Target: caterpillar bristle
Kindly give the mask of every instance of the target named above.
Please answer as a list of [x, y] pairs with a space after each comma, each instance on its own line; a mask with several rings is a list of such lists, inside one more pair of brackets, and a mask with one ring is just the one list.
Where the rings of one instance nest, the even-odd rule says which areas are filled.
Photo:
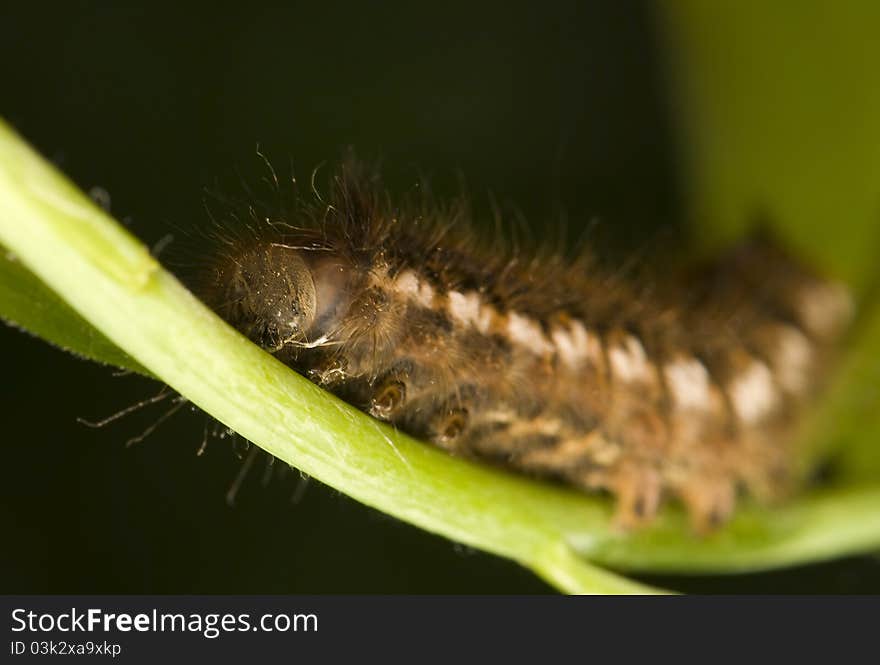
[[[619, 525], [629, 528], [650, 523], [667, 496], [684, 503], [698, 531], [714, 529], [733, 513], [737, 495], [746, 491], [762, 499], [787, 493], [793, 484], [799, 416], [820, 389], [853, 307], [845, 289], [805, 268], [765, 237], [748, 240], [716, 261], [669, 276], [645, 288], [625, 270], [603, 269], [588, 250], [570, 256], [558, 250], [499, 241], [498, 235], [481, 235], [464, 198], [441, 204], [422, 188], [394, 203], [375, 170], [349, 157], [331, 177], [329, 187], [304, 193], [298, 189], [274, 209], [249, 203], [218, 216], [187, 279], [196, 294], [233, 326], [294, 369], [373, 416], [454, 453], [531, 474], [556, 478], [588, 491], [605, 490], [617, 497]], [[278, 179], [273, 170], [271, 181], [278, 195]]]

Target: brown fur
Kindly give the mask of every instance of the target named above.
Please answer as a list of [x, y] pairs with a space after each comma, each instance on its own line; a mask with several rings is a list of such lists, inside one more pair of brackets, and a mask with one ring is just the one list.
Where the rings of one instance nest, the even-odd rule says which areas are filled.
[[275, 219], [256, 213], [245, 231], [218, 233], [216, 247], [192, 281], [196, 293], [231, 324], [298, 371], [367, 412], [455, 453], [535, 474], [555, 477], [589, 490], [608, 490], [618, 498], [618, 521], [628, 527], [649, 522], [666, 494], [684, 501], [698, 529], [712, 528], [731, 515], [736, 495], [744, 489], [765, 498], [788, 490], [797, 414], [817, 390], [835, 343], [848, 321], [847, 294], [811, 274], [765, 241], [743, 244], [717, 262], [671, 280], [650, 294], [598, 269], [588, 254], [569, 259], [539, 250], [517, 251], [487, 244], [473, 230], [466, 205], [439, 206], [425, 198], [395, 208], [373, 174], [348, 161], [334, 179], [328, 199], [299, 201]]

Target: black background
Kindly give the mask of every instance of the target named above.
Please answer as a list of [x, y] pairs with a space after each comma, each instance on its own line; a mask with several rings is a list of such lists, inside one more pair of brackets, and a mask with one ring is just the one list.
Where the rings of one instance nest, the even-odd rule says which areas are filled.
[[[454, 191], [461, 172], [479, 208], [488, 209], [489, 194], [529, 219], [534, 229], [565, 227], [575, 233], [598, 217], [597, 243], [617, 252], [679, 237], [681, 208], [669, 102], [655, 18], [643, 3], [308, 3], [241, 3], [231, 8], [17, 3], [5, 3], [0, 13], [0, 113], [85, 189], [99, 187], [111, 194], [112, 212], [150, 245], [175, 228], [203, 222], [202, 191], [206, 185], [232, 189], [262, 176], [257, 143], [276, 164], [292, 160], [299, 176], [353, 144], [361, 155], [383, 158], [391, 188], [406, 188], [421, 174], [429, 174], [439, 191]], [[296, 504], [297, 474], [261, 486], [262, 468], [249, 476], [233, 509], [223, 499], [240, 463], [228, 441], [212, 441], [205, 456], [196, 458], [205, 419], [199, 414], [180, 415], [143, 443], [127, 450], [122, 442], [153, 422], [162, 411], [153, 409], [96, 432], [75, 423], [78, 416], [97, 420], [155, 392], [152, 382], [73, 358], [11, 328], [0, 328], [3, 347], [0, 588], [5, 592], [154, 593], [395, 592], [544, 592], [550, 588], [514, 564], [467, 550], [358, 505], [313, 481]], [[880, 566], [868, 558], [779, 573], [707, 580], [652, 580], [682, 588], [723, 591], [854, 591], [880, 589]]]

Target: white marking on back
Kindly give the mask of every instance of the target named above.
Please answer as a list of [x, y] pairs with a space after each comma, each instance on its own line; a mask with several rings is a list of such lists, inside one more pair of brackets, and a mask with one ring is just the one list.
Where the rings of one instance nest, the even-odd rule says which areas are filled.
[[421, 305], [427, 308], [432, 308], [434, 305], [435, 295], [435, 291], [431, 285], [422, 279], [419, 285], [419, 290], [416, 299]]
[[571, 333], [559, 328], [554, 328], [551, 332], [551, 339], [557, 350], [558, 355], [563, 362], [573, 368], [577, 368], [584, 359], [584, 351], [578, 347]]
[[622, 344], [617, 344], [610, 346], [608, 354], [613, 376], [617, 380], [628, 383], [641, 382], [646, 382], [652, 379], [651, 367], [642, 344], [633, 335], [627, 335], [624, 339]]
[[416, 298], [419, 290], [419, 280], [416, 274], [411, 270], [406, 270], [398, 275], [394, 282], [393, 288], [401, 294], [407, 297]]
[[552, 330], [551, 339], [562, 362], [572, 369], [578, 369], [587, 362], [598, 368], [602, 361], [602, 355], [601, 342], [598, 336], [588, 331], [582, 322], [575, 320], [570, 323], [567, 328], [557, 327]]
[[804, 392], [809, 387], [809, 377], [812, 361], [812, 347], [807, 337], [794, 326], [782, 325], [777, 328], [776, 356], [773, 363], [779, 382], [785, 390], [794, 393]]
[[778, 396], [773, 384], [773, 375], [765, 363], [753, 359], [750, 364], [728, 385], [728, 390], [732, 404], [739, 418], [743, 423], [752, 424], [759, 422], [776, 408]]
[[481, 333], [487, 334], [492, 329], [496, 321], [499, 317], [497, 310], [491, 305], [487, 304], [483, 304], [480, 308], [479, 318], [476, 324]]
[[475, 327], [482, 333], [488, 332], [496, 315], [494, 308], [489, 305], [483, 304], [480, 296], [477, 292], [471, 291], [463, 294], [457, 291], [450, 291], [448, 295], [448, 310], [451, 317], [463, 325], [471, 325]]
[[475, 322], [479, 314], [479, 308], [480, 304], [478, 294], [471, 292], [466, 294], [456, 291], [450, 291], [448, 294], [448, 311], [453, 320], [463, 324], [471, 324]]
[[395, 291], [407, 299], [413, 300], [419, 304], [427, 308], [431, 308], [434, 304], [435, 292], [432, 286], [425, 280], [418, 277], [414, 271], [407, 270], [400, 273], [394, 280], [392, 287]]
[[821, 337], [829, 337], [835, 334], [847, 324], [852, 317], [854, 306], [850, 293], [843, 285], [835, 283], [825, 283], [801, 289], [798, 295], [798, 311], [806, 328], [812, 333]]
[[524, 316], [512, 312], [508, 315], [507, 326], [507, 332], [510, 338], [514, 343], [530, 350], [537, 355], [552, 353], [556, 348], [545, 338], [540, 326], [534, 321]]
[[713, 405], [710, 376], [705, 366], [697, 359], [683, 357], [665, 365], [663, 371], [667, 385], [677, 407], [682, 410], [689, 410], [710, 411]]

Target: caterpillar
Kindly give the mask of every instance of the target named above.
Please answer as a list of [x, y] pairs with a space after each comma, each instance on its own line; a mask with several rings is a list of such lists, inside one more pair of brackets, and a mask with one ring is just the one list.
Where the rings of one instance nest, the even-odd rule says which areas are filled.
[[477, 232], [466, 203], [438, 204], [425, 195], [393, 203], [376, 171], [348, 158], [333, 176], [327, 194], [302, 197], [272, 216], [250, 208], [247, 224], [219, 223], [212, 236], [215, 242], [186, 280], [197, 295], [232, 326], [299, 373], [367, 413], [456, 455], [615, 496], [617, 524], [626, 529], [649, 524], [667, 498], [684, 504], [694, 528], [702, 533], [722, 525], [733, 513], [739, 494], [771, 501], [797, 486], [798, 422], [819, 391], [854, 312], [851, 296], [842, 285], [818, 276], [765, 237], [750, 238], [713, 261], [679, 271], [647, 289], [600, 265], [588, 251], [572, 257], [539, 248], [505, 246]]

